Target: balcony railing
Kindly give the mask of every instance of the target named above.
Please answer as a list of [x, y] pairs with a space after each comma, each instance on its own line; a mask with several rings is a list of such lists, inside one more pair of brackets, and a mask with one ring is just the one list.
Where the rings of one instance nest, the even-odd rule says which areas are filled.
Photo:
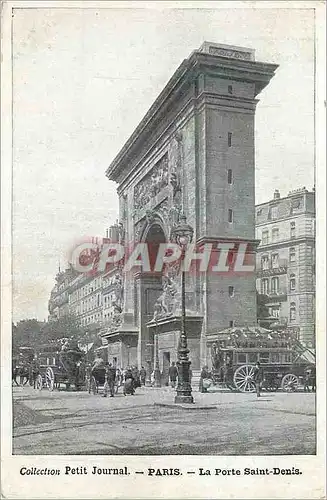
[[286, 301], [287, 299], [287, 291], [286, 287], [282, 287], [277, 290], [271, 290], [267, 293], [264, 295], [267, 295], [269, 297], [270, 301]]

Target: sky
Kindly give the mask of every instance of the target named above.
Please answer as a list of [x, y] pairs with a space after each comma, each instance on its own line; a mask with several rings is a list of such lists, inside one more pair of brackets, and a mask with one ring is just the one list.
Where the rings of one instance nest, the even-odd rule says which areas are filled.
[[284, 197], [291, 190], [305, 186], [311, 190], [314, 184], [314, 15], [311, 9], [256, 8], [238, 9], [188, 9], [179, 7], [174, 9], [162, 8], [111, 8], [77, 9], [49, 8], [15, 9], [13, 23], [13, 321], [29, 318], [46, 319], [48, 298], [59, 266], [63, 269], [75, 242], [86, 236], [104, 236], [106, 228], [118, 218], [117, 185], [104, 177], [106, 169], [129, 137], [181, 62], [205, 41], [255, 48], [257, 61], [280, 64], [276, 75], [258, 97], [255, 138], [256, 156], [256, 202], [260, 203], [272, 198], [273, 191], [278, 188]]

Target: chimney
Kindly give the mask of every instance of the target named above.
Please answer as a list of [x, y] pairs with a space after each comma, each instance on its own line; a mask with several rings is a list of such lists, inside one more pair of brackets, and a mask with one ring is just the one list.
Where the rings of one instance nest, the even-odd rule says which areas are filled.
[[276, 199], [280, 199], [280, 194], [279, 190], [276, 189], [274, 192], [274, 197], [275, 201]]
[[119, 238], [118, 225], [111, 225], [109, 229], [109, 236], [110, 240], [114, 242], [118, 242], [119, 240]]

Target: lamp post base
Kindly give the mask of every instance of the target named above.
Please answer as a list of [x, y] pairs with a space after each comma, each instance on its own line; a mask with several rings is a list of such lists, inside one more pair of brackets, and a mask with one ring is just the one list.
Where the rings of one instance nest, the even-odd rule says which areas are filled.
[[192, 395], [192, 388], [189, 379], [189, 374], [190, 366], [191, 362], [187, 359], [181, 359], [177, 362], [178, 372], [178, 380], [177, 393], [175, 397], [175, 403], [195, 403]]
[[191, 395], [176, 395], [174, 401], [176, 403], [182, 404], [184, 403], [193, 404], [194, 402], [193, 396]]

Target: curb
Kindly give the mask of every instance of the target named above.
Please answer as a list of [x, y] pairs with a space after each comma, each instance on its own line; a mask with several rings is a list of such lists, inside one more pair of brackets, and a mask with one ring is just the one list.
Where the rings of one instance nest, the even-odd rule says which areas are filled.
[[193, 411], [196, 410], [214, 410], [218, 409], [218, 407], [213, 405], [200, 405], [200, 406], [193, 403], [194, 404], [189, 404], [169, 403], [154, 403], [154, 406], [172, 408], [177, 409], [175, 408]]

